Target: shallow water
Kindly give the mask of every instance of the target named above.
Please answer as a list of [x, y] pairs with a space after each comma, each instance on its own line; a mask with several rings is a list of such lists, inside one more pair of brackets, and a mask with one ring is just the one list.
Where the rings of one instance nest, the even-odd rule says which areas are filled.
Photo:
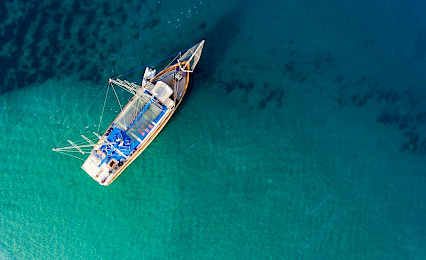
[[[52, 2], [29, 3], [10, 1], [0, 2], [1, 19], [0, 78], [0, 129], [2, 133], [0, 151], [2, 155], [0, 191], [0, 259], [134, 259], [145, 258], [212, 259], [337, 259], [343, 256], [348, 259], [426, 259], [424, 245], [425, 230], [426, 138], [425, 75], [426, 61], [426, 21], [423, 16], [426, 7], [422, 2], [386, 1], [335, 1], [298, 3], [277, 1], [266, 4], [220, 1], [214, 3], [201, 1], [131, 1], [126, 4], [64, 1], [59, 4]], [[110, 187], [101, 187], [80, 169], [81, 161], [51, 152], [68, 131], [67, 139], [77, 140], [80, 136], [97, 130], [103, 102], [102, 90], [108, 78], [147, 64], [192, 45], [206, 38], [203, 55], [195, 73], [191, 91], [169, 124], [143, 154]], [[101, 128], [106, 128], [119, 109], [111, 95]], [[142, 75], [136, 73], [129, 75], [129, 80], [138, 80]]]

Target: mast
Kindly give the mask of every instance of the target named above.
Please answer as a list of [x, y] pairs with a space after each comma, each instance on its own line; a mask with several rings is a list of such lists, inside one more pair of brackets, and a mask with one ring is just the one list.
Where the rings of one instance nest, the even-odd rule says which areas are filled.
[[70, 146], [55, 148], [53, 148], [52, 151], [58, 152], [65, 151], [69, 151], [75, 149], [79, 151], [79, 152], [83, 154], [87, 153], [81, 150], [83, 149], [80, 148], [93, 147], [98, 145], [102, 146], [103, 145], [111, 145], [116, 143], [114, 142], [106, 142], [108, 141], [101, 143], [93, 144], [81, 145], [77, 145], [71, 141], [69, 139], [68, 142], [72, 145]]
[[111, 79], [110, 77], [109, 81], [110, 85], [112, 83], [120, 87], [134, 95], [136, 95], [139, 91], [141, 87], [140, 86], [130, 82], [126, 80], [122, 80], [117, 78], [115, 79]]

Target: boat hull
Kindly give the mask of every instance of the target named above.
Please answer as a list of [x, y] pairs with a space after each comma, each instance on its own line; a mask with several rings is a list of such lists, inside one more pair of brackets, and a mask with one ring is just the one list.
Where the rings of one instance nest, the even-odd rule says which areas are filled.
[[[97, 147], [95, 146], [90, 155], [82, 166], [82, 169], [88, 173], [93, 179], [103, 186], [107, 186], [113, 182], [151, 143], [157, 136], [169, 121], [180, 104], [187, 90], [190, 78], [190, 74], [186, 72], [184, 79], [183, 78], [184, 84], [176, 95], [180, 97], [172, 107], [168, 107], [168, 111], [164, 114], [162, 119], [153, 128], [146, 137], [139, 145], [133, 154], [126, 158], [122, 165], [114, 165], [115, 167], [109, 167], [107, 163], [102, 162], [102, 159], [98, 158], [97, 154], [101, 145]], [[104, 143], [109, 133], [108, 131], [114, 127], [122, 115], [123, 111], [126, 111], [132, 100], [136, 98], [136, 94], [124, 108], [120, 114], [115, 119], [99, 141], [99, 144]], [[170, 72], [179, 69], [177, 68], [183, 64], [177, 63], [165, 69], [156, 75], [151, 81], [154, 82]], [[189, 70], [189, 65], [185, 68]], [[170, 77], [174, 78], [173, 73]]]

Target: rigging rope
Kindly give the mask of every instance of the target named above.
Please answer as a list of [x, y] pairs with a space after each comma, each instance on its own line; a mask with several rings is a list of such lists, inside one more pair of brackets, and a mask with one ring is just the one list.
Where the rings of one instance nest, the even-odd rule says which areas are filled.
[[98, 134], [100, 126], [101, 125], [103, 116], [106, 103], [106, 102], [108, 95], [109, 87], [111, 84], [112, 83], [108, 83], [108, 86], [104, 101], [102, 112], [100, 118], [100, 119], [96, 133], [97, 132]]
[[[57, 149], [59, 145], [66, 137], [76, 125], [86, 113], [98, 98], [102, 92], [102, 90], [95, 98], [85, 111], [81, 115], [79, 118], [74, 124], [68, 131], [65, 135], [58, 143], [56, 146]], [[106, 86], [107, 87], [109, 83], [104, 87], [104, 90]]]
[[120, 110], [123, 110], [123, 108], [121, 104], [115, 89], [113, 84], [111, 84], [111, 86], [114, 92], [120, 107]]
[[69, 154], [66, 153], [61, 151], [56, 151], [59, 153], [73, 157], [80, 160], [85, 161], [85, 160], [76, 156]]
[[[178, 52], [172, 54], [166, 57], [151, 63], [135, 69], [131, 71], [119, 75], [111, 78], [119, 78], [119, 77], [127, 75], [160, 62], [175, 56], [174, 60], [183, 52], [184, 52], [190, 49], [195, 46], [195, 45], [188, 48], [182, 50]], [[80, 121], [82, 118], [91, 107], [94, 103], [99, 97], [103, 91], [100, 91], [99, 93], [86, 109], [81, 115], [78, 119], [57, 144], [56, 149], [68, 135]], [[100, 125], [101, 125], [104, 112], [107, 98], [109, 89], [109, 86], [112, 85], [109, 81], [103, 89], [107, 88], [107, 92], [106, 93], [104, 102], [102, 112], [98, 126], [97, 131], [98, 133], [99, 131]], [[116, 97], [122, 111], [122, 106], [118, 98], [118, 96], [113, 86], [112, 86]], [[58, 152], [71, 156], [73, 155], [71, 155], [58, 151]], [[77, 158], [84, 161], [83, 159], [73, 156], [73, 157]], [[163, 76], [160, 80], [164, 78]], [[167, 77], [168, 75], [164, 76]]]

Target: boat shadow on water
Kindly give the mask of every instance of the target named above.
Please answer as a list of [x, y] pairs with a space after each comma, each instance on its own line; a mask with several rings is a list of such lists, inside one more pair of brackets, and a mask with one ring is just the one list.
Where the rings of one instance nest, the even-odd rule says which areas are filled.
[[[241, 25], [244, 17], [247, 4], [242, 1], [238, 1], [231, 10], [227, 12], [217, 19], [214, 25], [209, 28], [204, 21], [200, 26], [200, 29], [206, 28], [208, 30], [203, 34], [203, 38], [207, 41], [204, 47], [203, 56], [191, 77], [185, 96], [181, 103], [179, 108], [174, 113], [174, 117], [171, 118], [169, 122], [173, 122], [180, 113], [191, 98], [191, 96], [199, 91], [203, 91], [203, 88], [208, 88], [210, 84], [203, 84], [203, 82], [215, 82], [215, 74], [218, 67], [225, 67], [224, 58], [228, 52], [240, 30]], [[235, 82], [235, 80], [228, 79], [233, 82]], [[196, 88], [192, 88], [195, 84]]]
[[207, 44], [205, 45], [204, 52], [204, 56], [197, 68], [198, 79], [201, 81], [210, 82], [214, 80], [216, 70], [220, 67], [224, 66], [224, 58], [227, 54], [230, 47], [234, 43], [236, 36], [240, 33], [240, 29], [244, 19], [247, 5], [244, 2], [240, 1], [233, 6], [235, 7], [216, 20], [215, 24], [210, 27], [204, 34], [204, 38]]

